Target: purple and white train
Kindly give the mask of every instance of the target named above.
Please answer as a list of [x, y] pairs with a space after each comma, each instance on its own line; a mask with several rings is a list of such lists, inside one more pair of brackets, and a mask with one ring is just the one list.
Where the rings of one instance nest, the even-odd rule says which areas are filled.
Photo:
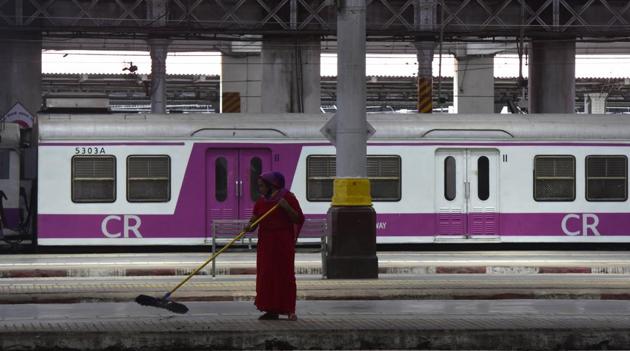
[[[254, 114], [185, 115], [39, 115], [37, 179], [36, 236], [38, 245], [201, 245], [208, 244], [214, 219], [248, 219], [257, 194], [255, 184], [257, 174], [273, 169], [285, 173], [290, 190], [297, 195], [307, 218], [323, 218], [329, 208], [335, 167], [335, 149], [319, 132], [330, 115], [280, 114]], [[369, 114], [368, 119], [376, 131], [368, 143], [368, 171], [377, 218], [377, 243], [491, 242], [630, 242], [630, 205], [628, 201], [628, 157], [630, 153], [630, 118], [604, 115], [448, 115]], [[0, 189], [10, 196], [4, 203], [7, 221], [19, 211], [20, 160], [16, 148], [5, 145], [15, 138], [2, 136], [0, 160]]]

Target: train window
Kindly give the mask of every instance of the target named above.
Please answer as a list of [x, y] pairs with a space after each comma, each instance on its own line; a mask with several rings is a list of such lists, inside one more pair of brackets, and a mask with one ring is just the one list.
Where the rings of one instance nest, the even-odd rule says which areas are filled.
[[485, 156], [480, 156], [477, 161], [477, 178], [478, 186], [477, 191], [479, 200], [486, 201], [489, 197], [490, 186], [489, 181], [489, 159]]
[[10, 163], [10, 157], [9, 150], [0, 150], [0, 179], [9, 179], [10, 177], [10, 169], [9, 171]]
[[170, 198], [170, 157], [166, 155], [134, 155], [127, 158], [127, 200], [130, 202], [168, 202]]
[[116, 199], [116, 161], [114, 156], [106, 155], [100, 155], [98, 156], [74, 156], [72, 159], [72, 191], [72, 201], [79, 203], [114, 202]]
[[250, 181], [250, 196], [252, 201], [256, 201], [260, 196], [258, 189], [258, 178], [262, 173], [262, 162], [261, 158], [257, 157], [253, 157], [250, 161], [250, 176], [249, 174]]
[[399, 201], [401, 198], [401, 161], [399, 156], [391, 156], [367, 156], [367, 174], [371, 187], [371, 194], [373, 201]]
[[627, 198], [627, 157], [622, 155], [618, 156], [586, 156], [586, 197], [588, 201], [625, 201]]
[[220, 157], [215, 160], [215, 199], [219, 202], [224, 202], [227, 198], [227, 191], [228, 193], [227, 184], [228, 179], [227, 172], [227, 161], [224, 157]]
[[[387, 155], [372, 156], [367, 155], [367, 174], [371, 187], [371, 195], [373, 201], [399, 201], [401, 198], [401, 160], [399, 156]], [[315, 155], [307, 157], [307, 197], [308, 201], [331, 201], [333, 193], [333, 183], [336, 173], [336, 160], [335, 156], [321, 155]]]
[[450, 156], [445, 158], [444, 165], [444, 197], [449, 201], [455, 200], [456, 194], [456, 161], [454, 157]]
[[333, 181], [336, 174], [336, 156], [307, 156], [307, 201], [331, 201], [333, 190]]
[[575, 158], [571, 156], [539, 155], [534, 159], [534, 199], [537, 201], [571, 201], [575, 200]]

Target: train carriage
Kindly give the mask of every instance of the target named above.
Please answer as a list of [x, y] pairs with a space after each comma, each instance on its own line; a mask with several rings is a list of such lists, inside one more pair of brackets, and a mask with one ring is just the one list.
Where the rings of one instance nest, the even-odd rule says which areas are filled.
[[[335, 149], [319, 132], [330, 115], [286, 114], [187, 115], [43, 115], [39, 116], [37, 241], [41, 245], [200, 245], [208, 242], [213, 220], [248, 219], [257, 194], [256, 178], [262, 171], [277, 170], [287, 175], [287, 184], [300, 201], [307, 218], [324, 218], [330, 205], [335, 167]], [[369, 114], [368, 119], [376, 131], [367, 144], [367, 167], [372, 189], [373, 205], [377, 213], [377, 243], [483, 242], [630, 242], [630, 209], [628, 205], [628, 155], [630, 148], [630, 121], [621, 116], [571, 115], [443, 115]]]

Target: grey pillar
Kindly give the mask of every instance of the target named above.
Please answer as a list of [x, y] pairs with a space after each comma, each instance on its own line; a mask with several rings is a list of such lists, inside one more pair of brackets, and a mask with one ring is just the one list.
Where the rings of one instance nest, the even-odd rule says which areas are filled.
[[[433, 79], [432, 65], [435, 48], [435, 41], [424, 38], [419, 38], [414, 42], [417, 52], [418, 67], [417, 86], [418, 97], [417, 98], [417, 109], [419, 113], [432, 113], [433, 107]], [[437, 6], [437, 2], [432, 0], [416, 0], [415, 4], [414, 19], [414, 23], [417, 30], [428, 32], [436, 31]]]
[[414, 43], [417, 51], [418, 68], [417, 87], [418, 94], [417, 103], [417, 108], [419, 113], [432, 113], [433, 107], [432, 101], [433, 97], [433, 81], [432, 64], [433, 60], [435, 43], [432, 41], [420, 41]]
[[15, 33], [0, 37], [0, 75], [2, 82], [0, 85], [0, 118], [17, 102], [21, 103], [27, 110], [33, 114], [37, 113], [41, 108], [42, 104], [41, 87], [41, 69], [42, 43], [40, 34], [30, 34]]
[[372, 207], [369, 181], [367, 177], [366, 160], [367, 123], [366, 118], [366, 87], [365, 64], [366, 42], [366, 2], [362, 0], [347, 0], [338, 3], [337, 20], [338, 66], [337, 84], [336, 143], [337, 154], [336, 163], [336, 177], [334, 181], [332, 203], [327, 215], [330, 228], [326, 261], [326, 270], [328, 279], [367, 278], [378, 278], [378, 260], [376, 254], [376, 213]]
[[320, 57], [321, 49], [319, 36], [302, 37], [298, 39], [274, 36], [264, 36], [262, 50], [262, 67], [261, 104], [263, 113], [282, 113], [286, 112], [307, 113], [319, 113], [321, 101], [320, 90]]
[[575, 113], [575, 58], [576, 48], [574, 39], [549, 40], [535, 39], [531, 41], [531, 48], [529, 60], [529, 75], [528, 82], [529, 104], [529, 113]]
[[261, 81], [262, 77], [261, 54], [245, 53], [243, 54], [222, 54], [221, 77], [221, 90], [223, 102], [221, 113], [229, 112], [261, 113]]
[[494, 54], [488, 55], [468, 55], [456, 56], [455, 65], [455, 70], [453, 84], [453, 100], [456, 113], [494, 113], [495, 109], [494, 104], [494, 77], [493, 66]]
[[151, 67], [151, 113], [166, 113], [166, 107], [167, 103], [166, 94], [166, 60], [168, 52], [168, 48], [169, 40], [160, 38], [158, 39], [149, 39], [150, 53], [152, 62]]

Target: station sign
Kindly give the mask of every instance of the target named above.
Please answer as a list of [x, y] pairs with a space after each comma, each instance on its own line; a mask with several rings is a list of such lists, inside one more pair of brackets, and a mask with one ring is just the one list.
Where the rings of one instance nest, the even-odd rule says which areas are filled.
[[0, 118], [0, 122], [7, 123], [15, 123], [24, 129], [33, 127], [34, 117], [21, 103], [17, 102], [13, 106], [5, 115]]

